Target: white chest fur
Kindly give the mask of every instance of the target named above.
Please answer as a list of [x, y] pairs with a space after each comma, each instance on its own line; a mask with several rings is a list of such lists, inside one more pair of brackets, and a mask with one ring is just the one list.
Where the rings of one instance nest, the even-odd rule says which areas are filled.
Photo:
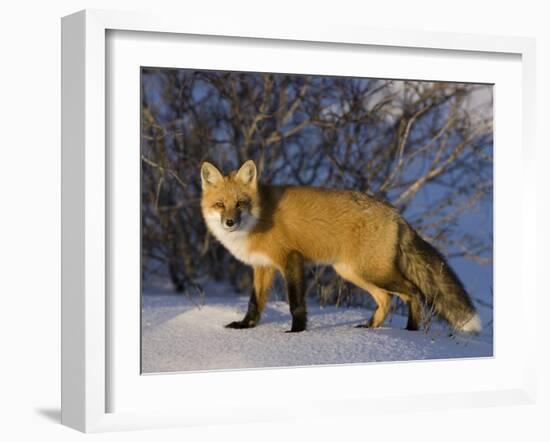
[[223, 228], [218, 217], [206, 217], [206, 222], [210, 230], [213, 234], [224, 246], [231, 254], [244, 263], [253, 266], [273, 266], [273, 263], [269, 257], [262, 253], [250, 251], [249, 242], [249, 234], [247, 230], [229, 232]]

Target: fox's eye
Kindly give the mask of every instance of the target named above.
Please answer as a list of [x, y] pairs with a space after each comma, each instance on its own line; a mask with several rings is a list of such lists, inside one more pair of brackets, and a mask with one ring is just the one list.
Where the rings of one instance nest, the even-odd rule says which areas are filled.
[[245, 200], [239, 200], [236, 205], [237, 208], [241, 208], [246, 206], [248, 202]]
[[224, 206], [223, 202], [219, 202], [221, 201], [215, 203], [215, 207], [220, 208], [224, 208]]

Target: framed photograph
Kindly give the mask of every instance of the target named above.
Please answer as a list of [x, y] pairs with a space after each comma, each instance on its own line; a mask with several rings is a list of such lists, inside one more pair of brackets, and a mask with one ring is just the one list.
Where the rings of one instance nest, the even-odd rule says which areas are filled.
[[534, 302], [534, 206], [528, 171], [533, 147], [534, 43], [530, 39], [446, 34], [307, 26], [299, 28], [210, 23], [206, 18], [183, 24], [169, 17], [104, 11], [83, 11], [62, 19], [63, 184], [62, 189], [62, 422], [87, 432], [348, 414], [407, 409], [412, 404], [433, 408], [530, 402], [533, 396], [534, 370], [532, 339], [536, 325], [523, 320], [523, 311]]

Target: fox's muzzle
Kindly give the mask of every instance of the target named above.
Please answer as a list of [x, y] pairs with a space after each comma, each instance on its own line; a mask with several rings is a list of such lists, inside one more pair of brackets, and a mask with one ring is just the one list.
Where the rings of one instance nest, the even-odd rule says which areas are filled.
[[241, 214], [237, 212], [236, 212], [232, 214], [228, 214], [227, 216], [223, 215], [221, 221], [224, 228], [228, 230], [233, 230], [237, 229], [240, 225], [241, 221]]

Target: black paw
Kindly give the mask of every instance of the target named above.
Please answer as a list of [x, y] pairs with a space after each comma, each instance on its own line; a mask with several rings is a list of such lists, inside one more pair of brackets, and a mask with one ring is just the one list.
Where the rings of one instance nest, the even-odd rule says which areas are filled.
[[305, 330], [306, 330], [307, 322], [307, 317], [305, 316], [300, 315], [298, 316], [293, 317], [291, 329], [285, 332], [290, 333], [301, 332]]
[[255, 324], [250, 321], [246, 320], [242, 320], [240, 321], [235, 321], [225, 325], [225, 328], [238, 329], [242, 329], [251, 328], [255, 326]]
[[285, 333], [295, 333], [304, 331], [307, 329], [304, 327], [300, 328], [296, 327], [297, 328], [293, 327], [290, 330], [286, 330]]
[[368, 323], [364, 323], [356, 325], [353, 327], [358, 328], [371, 328]]

